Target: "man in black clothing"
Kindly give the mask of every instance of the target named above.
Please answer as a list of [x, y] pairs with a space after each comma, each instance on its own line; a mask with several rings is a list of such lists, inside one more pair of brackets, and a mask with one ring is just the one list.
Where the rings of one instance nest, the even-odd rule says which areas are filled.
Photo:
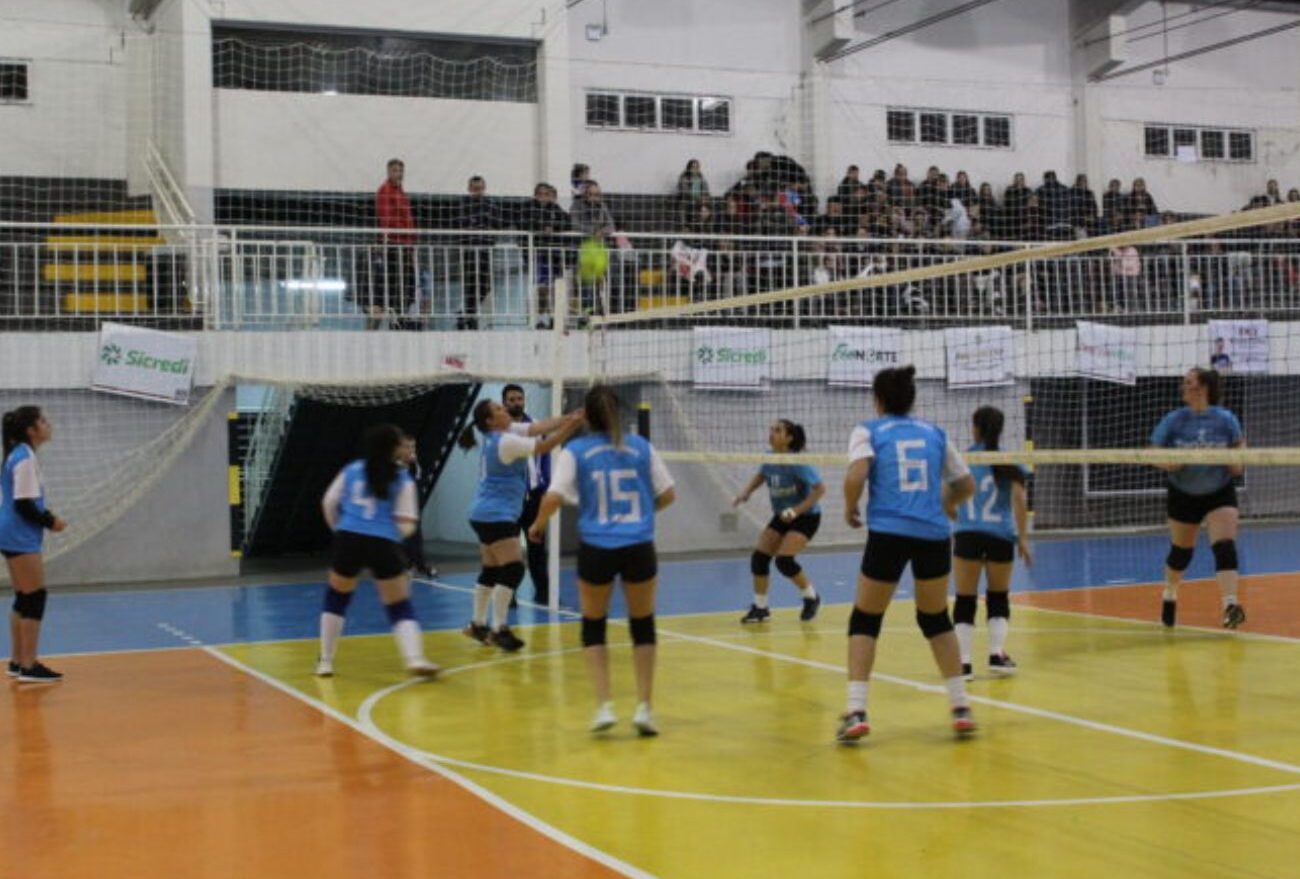
[[[437, 570], [430, 566], [425, 555], [421, 520], [417, 518], [415, 530], [402, 542], [411, 570], [428, 579], [437, 576]], [[408, 471], [419, 490], [421, 472], [418, 461], [416, 438], [404, 433], [401, 448]]]
[[[458, 322], [458, 329], [478, 329], [478, 308], [491, 291], [492, 279], [492, 250], [495, 240], [492, 236], [466, 235], [462, 240], [461, 265], [464, 303], [462, 316]], [[502, 228], [498, 207], [486, 195], [486, 184], [483, 177], [476, 175], [469, 179], [467, 193], [457, 205], [456, 228], [462, 230], [493, 230]]]
[[524, 209], [523, 226], [527, 231], [538, 233], [534, 239], [536, 270], [537, 300], [539, 319], [537, 329], [550, 327], [553, 281], [562, 274], [572, 249], [560, 233], [568, 231], [570, 227], [570, 218], [557, 202], [557, 190], [548, 183], [540, 182], [535, 186], [533, 199]]
[[[549, 486], [551, 462], [549, 453], [528, 459], [528, 489], [519, 525], [526, 532], [536, 518], [542, 500]], [[526, 540], [528, 572], [533, 584], [533, 600], [538, 604], [546, 605], [549, 600], [548, 548], [545, 540], [537, 542]], [[502, 391], [502, 404], [515, 423], [529, 423], [534, 420], [525, 412], [525, 393], [522, 387], [516, 384], [507, 384]]]

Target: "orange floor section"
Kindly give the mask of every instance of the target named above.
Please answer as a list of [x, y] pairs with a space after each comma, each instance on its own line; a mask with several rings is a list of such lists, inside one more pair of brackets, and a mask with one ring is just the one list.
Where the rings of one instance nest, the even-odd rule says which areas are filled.
[[[1163, 586], [1157, 583], [1017, 594], [1013, 597], [1016, 603], [1043, 608], [1146, 621], [1159, 621]], [[1249, 617], [1240, 631], [1300, 638], [1300, 576], [1288, 573], [1241, 577], [1238, 596]], [[1222, 610], [1217, 584], [1212, 580], [1186, 581], [1179, 590], [1178, 624], [1215, 628], [1221, 625]]]
[[132, 877], [443, 877], [603, 877], [620, 875], [535, 831], [450, 782], [410, 762], [323, 714], [197, 650], [58, 659], [54, 664], [68, 679], [55, 686], [7, 685], [0, 706], [0, 878], [53, 879]]

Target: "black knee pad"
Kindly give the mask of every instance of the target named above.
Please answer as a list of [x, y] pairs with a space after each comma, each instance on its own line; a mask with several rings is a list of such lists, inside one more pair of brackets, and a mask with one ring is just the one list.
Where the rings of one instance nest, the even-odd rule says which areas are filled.
[[643, 617], [629, 617], [629, 627], [633, 644], [637, 646], [656, 644], [655, 616], [651, 614]]
[[883, 619], [883, 614], [871, 614], [863, 612], [855, 605], [850, 615], [848, 632], [849, 636], [862, 635], [878, 638], [881, 630]]
[[521, 584], [526, 572], [524, 562], [516, 561], [496, 568], [498, 576], [496, 582], [507, 587], [512, 590], [517, 590]]
[[407, 598], [385, 605], [385, 611], [390, 622], [390, 624], [395, 626], [403, 620], [415, 620], [415, 613], [411, 601]]
[[966, 595], [958, 594], [954, 602], [953, 617], [955, 623], [962, 624], [974, 625], [977, 611], [977, 597], [973, 595]]
[[500, 567], [483, 565], [481, 568], [477, 582], [478, 584], [490, 587], [498, 582], [500, 577]]
[[772, 556], [758, 551], [754, 551], [751, 557], [751, 573], [755, 576], [760, 576], [765, 577], [769, 575], [772, 561]]
[[1171, 544], [1170, 550], [1166, 559], [1166, 566], [1172, 570], [1180, 572], [1185, 571], [1190, 564], [1192, 560], [1194, 552], [1194, 548], [1186, 548], [1177, 546]]
[[13, 609], [21, 619], [39, 620], [43, 619], [48, 595], [47, 591], [43, 588], [29, 593], [16, 593]]
[[607, 617], [594, 619], [583, 616], [581, 620], [581, 639], [584, 647], [600, 646], [606, 644]]
[[1236, 571], [1238, 567], [1238, 556], [1235, 540], [1227, 539], [1214, 543], [1211, 548], [1214, 555], [1216, 571]]
[[801, 567], [793, 556], [784, 555], [780, 555], [776, 557], [775, 563], [778, 571], [786, 577], [792, 579], [802, 571]]
[[1004, 591], [988, 591], [986, 595], [986, 611], [988, 619], [1001, 618], [1009, 618], [1010, 610], [1009, 593]]
[[938, 613], [924, 613], [918, 610], [916, 614], [917, 623], [926, 638], [930, 639], [953, 630], [953, 626], [946, 608]]

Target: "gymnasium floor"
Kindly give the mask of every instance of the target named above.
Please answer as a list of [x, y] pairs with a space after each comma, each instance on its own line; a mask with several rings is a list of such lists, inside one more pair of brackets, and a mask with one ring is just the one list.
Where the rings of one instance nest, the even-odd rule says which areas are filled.
[[[624, 625], [611, 625], [616, 694], [624, 722], [602, 739], [584, 731], [592, 709], [572, 614], [520, 609], [525, 651], [508, 657], [461, 637], [473, 574], [451, 575], [414, 590], [429, 653], [447, 672], [432, 684], [404, 679], [373, 588], [362, 587], [330, 681], [312, 677], [320, 583], [54, 594], [42, 652], [68, 679], [53, 687], [8, 686], [0, 716], [0, 877], [424, 877], [775, 876], [1294, 877], [1300, 848], [1300, 527], [1252, 528], [1241, 539], [1248, 624], [1235, 634], [1218, 629], [1217, 591], [1206, 578], [1185, 586], [1177, 631], [1155, 624], [1165, 539], [1160, 535], [1039, 541], [1033, 571], [1018, 570], [1010, 647], [1022, 670], [1015, 679], [991, 680], [979, 659], [984, 633], [981, 609], [973, 696], [981, 731], [972, 741], [953, 741], [935, 671], [905, 599], [890, 610], [872, 692], [873, 734], [859, 747], [836, 746], [831, 738], [844, 695], [845, 626], [857, 553], [809, 553], [803, 562], [828, 601], [815, 623], [798, 623], [793, 589], [774, 575], [775, 618], [757, 630], [737, 624], [749, 598], [747, 557], [662, 564], [657, 713], [664, 735], [643, 741], [631, 732], [630, 664]], [[1209, 550], [1202, 540], [1191, 576], [1210, 577]]]

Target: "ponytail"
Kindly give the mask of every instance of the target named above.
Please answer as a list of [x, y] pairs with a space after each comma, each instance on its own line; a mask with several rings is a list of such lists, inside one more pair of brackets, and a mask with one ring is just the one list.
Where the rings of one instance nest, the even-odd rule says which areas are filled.
[[616, 448], [622, 445], [622, 428], [620, 420], [620, 401], [614, 390], [607, 385], [596, 384], [588, 392], [584, 401], [584, 406], [586, 418], [593, 431], [606, 434]]
[[[986, 451], [998, 451], [1002, 432], [1005, 424], [1005, 417], [1002, 411], [992, 406], [982, 406], [973, 414], [973, 423], [978, 433], [980, 441]], [[998, 464], [991, 467], [995, 482], [1001, 484], [1009, 482], [1024, 482], [1024, 472], [1016, 465]]]
[[803, 426], [788, 419], [779, 419], [779, 422], [783, 427], [790, 438], [788, 449], [789, 452], [794, 453], [800, 452], [804, 450], [807, 442], [805, 430]]
[[36, 405], [25, 405], [4, 413], [0, 430], [0, 443], [3, 449], [3, 456], [7, 457], [10, 452], [19, 445], [30, 441], [28, 431], [42, 418], [42, 410]]
[[488, 399], [483, 399], [476, 404], [472, 413], [472, 424], [464, 429], [458, 438], [457, 442], [460, 447], [467, 451], [476, 447], [475, 429], [485, 435], [490, 431], [489, 424], [492, 412], [492, 401]]
[[403, 433], [393, 424], [378, 424], [367, 430], [363, 438], [364, 463], [367, 484], [370, 494], [377, 499], [384, 500], [388, 498], [389, 488], [399, 471], [399, 465], [395, 457], [398, 448], [403, 441]]

